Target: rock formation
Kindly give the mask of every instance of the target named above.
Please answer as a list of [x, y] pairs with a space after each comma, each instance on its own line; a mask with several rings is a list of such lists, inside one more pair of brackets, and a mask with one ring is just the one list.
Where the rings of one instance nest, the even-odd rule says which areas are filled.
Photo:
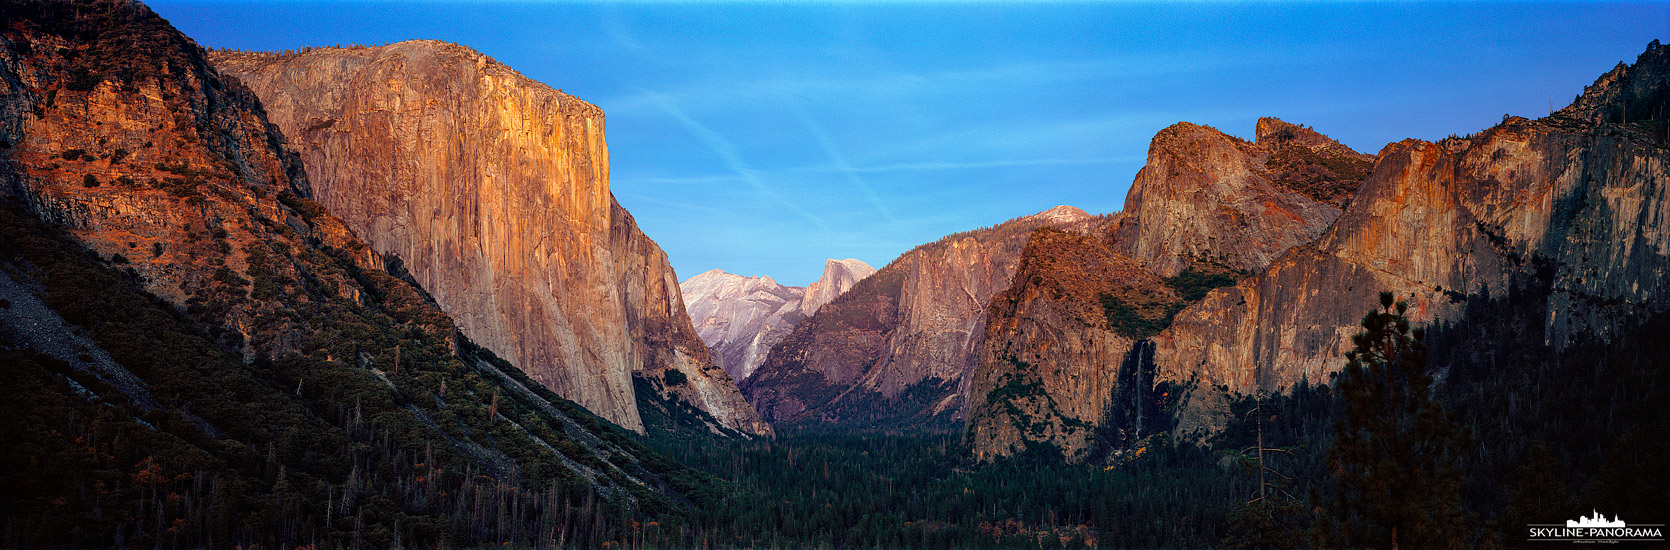
[[679, 283], [699, 335], [717, 361], [736, 380], [745, 380], [763, 363], [769, 350], [784, 338], [801, 320], [876, 270], [857, 259], [836, 260], [827, 260], [823, 276], [809, 287], [791, 287], [778, 284], [769, 277], [745, 277], [714, 269]]
[[1018, 218], [995, 227], [951, 235], [909, 251], [821, 308], [772, 349], [764, 364], [742, 384], [743, 391], [766, 419], [778, 424], [823, 425], [862, 429], [911, 425], [946, 427], [963, 417], [966, 392], [981, 343], [988, 301], [1007, 285], [1031, 230], [1053, 225], [1083, 233], [1103, 232], [1112, 218], [1094, 217], [1073, 207], [1059, 207], [1042, 214]]
[[[1034, 232], [1010, 286], [993, 300], [971, 392], [968, 433], [976, 455], [983, 459], [1014, 453], [1041, 442], [1062, 450], [1069, 459], [1087, 459], [1097, 438], [1131, 444], [1151, 430], [1140, 417], [1170, 396], [1149, 394], [1155, 382], [1149, 340], [1186, 307], [1205, 296], [1207, 290], [1264, 269], [1272, 259], [1291, 248], [1315, 240], [1340, 214], [1332, 196], [1314, 190], [1355, 190], [1355, 183], [1338, 180], [1365, 174], [1371, 160], [1307, 128], [1268, 118], [1258, 121], [1259, 142], [1249, 143], [1207, 127], [1182, 122], [1159, 132], [1152, 141], [1147, 163], [1136, 178], [1117, 226], [1106, 235], [1076, 236], [1048, 231]], [[1128, 425], [1106, 426], [1110, 414], [1134, 413]], [[1219, 323], [1230, 331], [1241, 323]]]
[[[1197, 151], [1210, 162], [1167, 171], [1195, 181], [1180, 188], [1155, 186], [1155, 158], [1139, 177], [1126, 216], [1107, 248], [1127, 252], [1159, 275], [1217, 263], [1253, 272], [1233, 286], [1213, 290], [1160, 325], [1165, 330], [1137, 343], [1118, 361], [1108, 352], [1087, 360], [1060, 359], [1048, 349], [1087, 350], [1091, 343], [1121, 345], [1071, 292], [1042, 292], [1050, 279], [1021, 274], [995, 304], [977, 387], [990, 388], [971, 417], [969, 436], [977, 453], [989, 458], [1046, 442], [1080, 459], [1089, 452], [1083, 430], [1099, 431], [1097, 439], [1130, 442], [1145, 431], [1141, 415], [1158, 400], [1178, 406], [1174, 435], [1197, 436], [1221, 427], [1228, 395], [1281, 391], [1303, 381], [1323, 383], [1346, 362], [1342, 355], [1363, 314], [1386, 289], [1410, 304], [1410, 318], [1419, 324], [1455, 320], [1472, 300], [1486, 301], [1533, 281], [1547, 292], [1546, 342], [1556, 350], [1580, 339], [1603, 339], [1670, 307], [1670, 284], [1662, 276], [1670, 266], [1670, 186], [1666, 186], [1667, 133], [1662, 113], [1670, 99], [1670, 53], [1655, 42], [1633, 66], [1619, 66], [1589, 87], [1571, 106], [1537, 121], [1514, 117], [1477, 135], [1434, 142], [1408, 140], [1388, 145], [1377, 156], [1372, 171], [1348, 199], [1341, 198], [1353, 187], [1328, 174], [1352, 174], [1358, 157], [1329, 141], [1268, 119], [1259, 122], [1259, 148], [1266, 149], [1268, 174], [1246, 177], [1246, 160], [1220, 141], [1198, 139], [1182, 152]], [[1261, 194], [1270, 219], [1238, 219], [1249, 203], [1232, 194], [1201, 201], [1190, 192], [1228, 180]], [[1109, 324], [1120, 318], [1148, 320], [1143, 304], [1123, 303], [1105, 310]], [[1039, 257], [1062, 256], [1063, 239], [1034, 237]], [[1287, 204], [1266, 183], [1295, 192], [1323, 205]], [[1323, 232], [1296, 220], [1327, 220], [1328, 203], [1346, 206]], [[1214, 219], [1206, 215], [1215, 203], [1240, 214]], [[1129, 266], [1116, 255], [1100, 258], [1105, 270]], [[1067, 261], [1067, 275], [1088, 271]], [[1119, 377], [1112, 391], [1103, 391], [1110, 376]], [[1140, 277], [1121, 281], [1140, 289]], [[1171, 227], [1146, 227], [1158, 218]], [[1156, 205], [1157, 188], [1170, 190]], [[1161, 157], [1165, 166], [1189, 166]]]
[[806, 316], [811, 316], [821, 307], [848, 290], [858, 281], [875, 273], [875, 269], [866, 263], [855, 259], [836, 260], [832, 259], [826, 261], [825, 269], [820, 278], [805, 289], [800, 308], [801, 313]]
[[[218, 291], [216, 273], [221, 267], [242, 274], [249, 266], [247, 250], [279, 233], [316, 238], [331, 246], [352, 251], [354, 239], [334, 217], [304, 219], [279, 199], [308, 195], [309, 189], [301, 162], [281, 147], [285, 137], [263, 117], [259, 101], [246, 89], [224, 78], [203, 60], [200, 48], [139, 4], [104, 13], [103, 20], [81, 19], [59, 23], [109, 28], [105, 39], [90, 41], [48, 25], [7, 33], [0, 54], [0, 177], [0, 191], [41, 219], [69, 229], [91, 249], [132, 269], [145, 278], [147, 290], [182, 306]], [[237, 341], [251, 339], [259, 312], [243, 308], [217, 309], [202, 320], [241, 328]], [[365, 266], [377, 263], [368, 254], [355, 255]], [[257, 216], [278, 225], [256, 224]], [[105, 11], [83, 5], [81, 11]]]
[[1340, 213], [1327, 196], [1307, 196], [1308, 179], [1335, 176], [1329, 165], [1337, 165], [1350, 190], [1366, 175], [1372, 157], [1361, 155], [1314, 131], [1267, 117], [1258, 121], [1258, 143], [1249, 143], [1204, 126], [1181, 122], [1159, 132], [1151, 142], [1146, 166], [1138, 174], [1128, 194], [1116, 240], [1119, 249], [1164, 276], [1175, 276], [1195, 260], [1209, 260], [1240, 271], [1258, 271], [1286, 249], [1314, 240]]
[[632, 376], [657, 384], [668, 369], [679, 370], [690, 383], [657, 391], [674, 393], [712, 415], [725, 428], [756, 434], [770, 433], [722, 370], [713, 364], [687, 318], [677, 282], [663, 252], [643, 233], [611, 194], [603, 113], [596, 107], [531, 80], [471, 49], [434, 41], [413, 41], [373, 48], [324, 48], [286, 55], [214, 51], [212, 62], [256, 91], [272, 120], [291, 138], [314, 182], [315, 199], [365, 238], [376, 252], [396, 257], [470, 338], [519, 366], [540, 383], [623, 426], [642, 432]]
[[[1390, 290], [1411, 304], [1413, 321], [1430, 322], [1455, 319], [1467, 301], [1503, 295], [1517, 278], [1542, 277], [1551, 289], [1545, 330], [1551, 346], [1559, 350], [1579, 337], [1600, 338], [1632, 326], [1648, 313], [1670, 309], [1670, 282], [1662, 276], [1670, 266], [1670, 186], [1666, 185], [1665, 125], [1661, 114], [1670, 100], [1670, 52], [1654, 43], [1633, 66], [1621, 66], [1598, 79], [1572, 105], [1538, 121], [1512, 117], [1477, 135], [1434, 142], [1407, 140], [1386, 146], [1373, 172], [1342, 217], [1319, 240], [1280, 257], [1265, 273], [1217, 293], [1180, 315], [1173, 327], [1157, 337], [1155, 357], [1162, 378], [1240, 393], [1280, 391], [1302, 380], [1322, 382], [1346, 363], [1342, 356], [1361, 316], [1379, 290]], [[1210, 430], [1221, 423], [1209, 392], [1190, 406], [1179, 430]], [[1244, 319], [1249, 322], [1225, 325], [1222, 319]]]
[[994, 297], [985, 330], [986, 336], [969, 394], [973, 397], [967, 427], [978, 459], [1022, 450], [1028, 441], [1050, 441], [1074, 457], [1090, 447], [1093, 429], [1118, 386], [1122, 360], [1141, 336], [1115, 324], [1106, 313], [1103, 296], [1112, 296], [1141, 309], [1145, 318], [1163, 317], [1165, 306], [1178, 300], [1177, 293], [1137, 261], [1112, 250], [1103, 238], [1042, 229], [1033, 233], [1016, 271], [1016, 283]]
[[[585, 521], [608, 522], [681, 498], [656, 473], [673, 466], [578, 407], [537, 386], [459, 336], [453, 322], [414, 284], [390, 274], [382, 258], [313, 200], [302, 164], [251, 91], [211, 67], [200, 48], [144, 5], [127, 0], [7, 2], [0, 9], [0, 200], [0, 310], [0, 361], [15, 378], [7, 420], [15, 424], [7, 461], [41, 465], [40, 475], [65, 482], [35, 484], [4, 513], [19, 519], [74, 513], [75, 532], [40, 529], [32, 546], [57, 546], [98, 540], [149, 546], [167, 539], [203, 547], [260, 544], [291, 547], [350, 536], [333, 517], [357, 517], [351, 530], [375, 533], [367, 545], [501, 544], [513, 534], [470, 529], [487, 524], [472, 487], [498, 487], [505, 503], [533, 514], [558, 513], [550, 488], [609, 502], [605, 516], [585, 511]], [[238, 489], [200, 491], [195, 510], [230, 509], [270, 533], [234, 535], [199, 522], [189, 506], [148, 507], [134, 499], [101, 497], [105, 481], [144, 473], [162, 495], [193, 483]], [[638, 254], [654, 247], [630, 230], [630, 219], [614, 224]], [[16, 403], [52, 403], [20, 415]], [[289, 502], [263, 512], [257, 502]]]

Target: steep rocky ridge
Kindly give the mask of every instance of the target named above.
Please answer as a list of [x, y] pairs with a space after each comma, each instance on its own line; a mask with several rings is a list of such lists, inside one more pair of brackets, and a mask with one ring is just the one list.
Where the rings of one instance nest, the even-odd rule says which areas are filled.
[[1015, 273], [1017, 282], [993, 298], [985, 330], [986, 337], [969, 393], [976, 401], [970, 408], [967, 429], [979, 459], [1022, 451], [1028, 441], [1050, 441], [1076, 457], [1091, 447], [1094, 428], [1119, 383], [1119, 366], [1140, 336], [1118, 326], [1105, 312], [1104, 295], [1134, 306], [1146, 320], [1164, 316], [1165, 306], [1178, 300], [1178, 294], [1138, 261], [1113, 251], [1102, 237], [1071, 234], [1046, 228], [1033, 233]]
[[[216, 277], [222, 268], [241, 274], [250, 268], [249, 251], [277, 233], [290, 240], [309, 238], [352, 253], [354, 240], [338, 220], [330, 217], [306, 219], [280, 199], [307, 196], [309, 188], [300, 161], [281, 147], [285, 137], [264, 118], [259, 101], [246, 89], [223, 78], [202, 59], [201, 49], [142, 6], [114, 2], [62, 7], [88, 11], [89, 15], [68, 20], [53, 19], [54, 10], [28, 4], [17, 5], [18, 27], [0, 35], [5, 48], [0, 48], [0, 152], [5, 195], [38, 217], [69, 229], [90, 248], [143, 276], [147, 290], [180, 305], [198, 305], [200, 321], [238, 329], [224, 340], [238, 346], [263, 336], [254, 329], [261, 305], [203, 308], [207, 302], [234, 300], [236, 296], [221, 296], [230, 277]], [[85, 41], [77, 28], [97, 28], [104, 34], [99, 40]], [[369, 254], [351, 254], [361, 266], [379, 265]], [[293, 346], [279, 340], [275, 352], [293, 351]]]
[[1031, 230], [1050, 225], [1085, 234], [1103, 233], [1117, 218], [1091, 216], [1073, 207], [1052, 209], [1049, 216], [1026, 216], [997, 226], [951, 235], [908, 251], [796, 326], [791, 334], [775, 347], [757, 372], [741, 384], [744, 393], [766, 419], [781, 425], [867, 429], [909, 425], [945, 428], [965, 415], [965, 398], [984, 331], [986, 305], [994, 294], [1007, 287]]
[[[1272, 240], [1239, 262], [1275, 255], [1268, 265], [1232, 286], [1210, 291], [1120, 361], [1120, 378], [1139, 385], [1090, 398], [1116, 401], [1093, 427], [1104, 442], [1155, 428], [1139, 419], [1145, 408], [1163, 400], [1176, 407], [1174, 434], [1191, 437], [1221, 428], [1228, 396], [1280, 391], [1303, 381], [1323, 383], [1346, 362], [1341, 356], [1363, 313], [1385, 289], [1409, 303], [1412, 321], [1428, 324], [1456, 320], [1470, 302], [1546, 287], [1545, 343], [1557, 350], [1577, 341], [1603, 341], [1670, 307], [1665, 271], [1670, 267], [1670, 188], [1666, 187], [1665, 100], [1670, 97], [1670, 53], [1655, 42], [1632, 66], [1621, 66], [1602, 77], [1569, 107], [1536, 122], [1515, 117], [1476, 135], [1433, 143], [1413, 139], [1387, 145], [1336, 221], [1315, 239], [1284, 250]], [[1006, 362], [1005, 350], [1057, 347], [1065, 328], [1029, 337], [1019, 328], [1033, 322], [1053, 328], [1045, 299], [1038, 314], [1017, 306], [1019, 320], [994, 316], [988, 327], [1021, 335], [1020, 343], [987, 336], [996, 371], [976, 378], [998, 380], [1033, 367]], [[1047, 443], [1081, 457], [1083, 440], [1058, 428], [1071, 420], [1043, 423], [1032, 436], [1024, 430], [971, 423], [972, 444], [987, 456], [1012, 453], [1030, 443]], [[1055, 384], [1046, 360], [1036, 398], [1013, 400], [1026, 415], [1011, 414], [1019, 429], [1037, 425], [1076, 392], [1072, 379], [1106, 377], [1107, 357], [1099, 364], [1072, 364]], [[1201, 250], [1162, 238], [1147, 247], [1125, 240], [1145, 238], [1147, 217], [1126, 213], [1135, 230], [1122, 225], [1110, 247], [1134, 252], [1153, 270], [1179, 265], [1177, 250]], [[1276, 172], [1303, 175], [1312, 170], [1291, 168]], [[1015, 285], [1027, 285], [1034, 278], [1017, 276]], [[1302, 190], [1310, 183], [1285, 184], [1276, 185]], [[1272, 125], [1260, 122], [1261, 142]], [[1325, 150], [1312, 153], [1327, 165]], [[1024, 289], [1011, 289], [1006, 296], [1024, 295]]]
[[1118, 452], [1108, 444], [1131, 445], [1158, 428], [1156, 411], [1170, 396], [1166, 387], [1156, 391], [1150, 338], [1171, 324], [1180, 311], [1205, 297], [1208, 290], [1260, 271], [1285, 250], [1315, 240], [1340, 213], [1331, 196], [1306, 189], [1355, 189], [1356, 182], [1340, 182], [1369, 159], [1308, 128], [1265, 117], [1258, 122], [1259, 141], [1251, 144], [1207, 127], [1182, 122], [1159, 132], [1151, 143], [1147, 165], [1137, 174], [1118, 225], [1106, 235], [1076, 238], [1045, 231], [1034, 232], [1010, 287], [993, 299], [973, 385], [967, 433], [976, 455], [982, 459], [1012, 454], [1042, 443], [1062, 451], [1068, 459], [1083, 460], [1095, 453]]
[[[1345, 364], [1341, 356], [1362, 312], [1378, 290], [1391, 290], [1411, 303], [1415, 322], [1454, 320], [1466, 302], [1504, 294], [1518, 277], [1547, 278], [1547, 344], [1558, 350], [1581, 337], [1602, 339], [1670, 306], [1664, 274], [1670, 266], [1670, 192], [1662, 134], [1670, 71], [1670, 53], [1655, 42], [1632, 66], [1621, 66], [1602, 77], [1569, 107], [1537, 121], [1513, 117], [1478, 135], [1436, 142], [1408, 140], [1386, 146], [1372, 175], [1339, 221], [1316, 244], [1293, 250], [1261, 275], [1213, 295], [1179, 316], [1175, 325], [1156, 339], [1155, 360], [1165, 380], [1196, 380], [1199, 386], [1243, 393], [1278, 391], [1301, 380], [1322, 381]], [[1212, 429], [1222, 419], [1212, 413], [1214, 394], [1207, 394], [1192, 406], [1181, 429]], [[1220, 321], [1227, 318], [1248, 320], [1230, 326]], [[1625, 118], [1625, 106], [1638, 113]]]
[[778, 284], [769, 277], [745, 277], [713, 269], [679, 283], [696, 330], [715, 358], [735, 380], [745, 380], [763, 363], [770, 349], [788, 335], [797, 324], [830, 300], [851, 288], [858, 281], [875, 272], [874, 268], [857, 259], [836, 260], [829, 259], [821, 278], [807, 287], [791, 287]]
[[831, 301], [851, 288], [858, 281], [874, 273], [876, 269], [864, 262], [851, 258], [842, 260], [831, 259], [826, 261], [825, 268], [819, 279], [806, 287], [800, 307], [801, 314], [811, 316], [823, 305]]
[[793, 326], [805, 318], [800, 312], [800, 304], [805, 295], [805, 287], [791, 287], [778, 284], [768, 276], [746, 277], [715, 269], [697, 275], [680, 283], [681, 291], [686, 298], [689, 312], [698, 334], [709, 348], [711, 356], [736, 380], [745, 380], [763, 360], [770, 347], [787, 335]]
[[[261, 97], [272, 120], [293, 140], [314, 182], [314, 196], [326, 209], [344, 219], [379, 253], [396, 256], [470, 338], [509, 360], [544, 385], [629, 429], [643, 431], [632, 377], [651, 382], [660, 394], [684, 399], [714, 417], [723, 428], [759, 435], [771, 433], [737, 392], [729, 376], [713, 363], [688, 319], [674, 273], [660, 248], [641, 232], [611, 194], [603, 113], [596, 107], [531, 80], [471, 49], [434, 41], [414, 41], [373, 48], [324, 48], [283, 55], [220, 51], [210, 57], [221, 70], [240, 79]], [[679, 370], [687, 384], [662, 385], [667, 370]]]
[[[1138, 259], [1163, 276], [1175, 276], [1196, 260], [1207, 259], [1237, 270], [1258, 271], [1286, 249], [1314, 240], [1341, 212], [1330, 200], [1332, 195], [1311, 196], [1301, 191], [1311, 186], [1309, 178], [1356, 177], [1342, 187], [1352, 191], [1369, 165], [1369, 159], [1309, 129], [1268, 118], [1258, 121], [1258, 143], [1248, 143], [1211, 128], [1183, 122], [1161, 130], [1151, 142], [1147, 162], [1132, 184], [1115, 241], [1119, 251]], [[1343, 158], [1338, 164], [1364, 169], [1362, 173], [1335, 174], [1324, 163], [1333, 158]], [[1282, 159], [1272, 171], [1273, 156]]]

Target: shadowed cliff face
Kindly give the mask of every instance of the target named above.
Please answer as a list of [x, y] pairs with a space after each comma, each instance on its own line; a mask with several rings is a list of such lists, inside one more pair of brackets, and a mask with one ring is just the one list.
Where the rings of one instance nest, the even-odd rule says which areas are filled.
[[[986, 459], [1012, 454], [1040, 443], [1061, 450], [1070, 461], [1089, 458], [1093, 452], [1118, 452], [1108, 444], [1131, 445], [1155, 430], [1143, 416], [1176, 397], [1155, 385], [1149, 340], [1213, 289], [1263, 269], [1287, 249], [1315, 240], [1341, 212], [1333, 203], [1341, 190], [1355, 190], [1359, 181], [1342, 181], [1366, 174], [1369, 158], [1307, 128], [1268, 118], [1258, 121], [1259, 142], [1247, 143], [1210, 128], [1181, 122], [1155, 135], [1147, 164], [1134, 181], [1123, 217], [1109, 234], [1087, 237], [1047, 231], [1033, 232], [1010, 286], [992, 300], [972, 389], [967, 434], [977, 458]], [[1241, 324], [1219, 316], [1213, 326], [1233, 331]], [[1131, 419], [1131, 425], [1104, 426], [1110, 418]]]
[[1030, 231], [1051, 224], [1082, 232], [1102, 232], [1113, 220], [1093, 217], [1076, 208], [1059, 207], [1043, 214], [1019, 218], [995, 227], [954, 235], [909, 251], [822, 308], [775, 347], [759, 370], [742, 384], [744, 393], [768, 420], [777, 423], [859, 429], [931, 424], [942, 428], [965, 415], [965, 397], [984, 331], [986, 305], [994, 294], [1007, 287]]
[[723, 371], [713, 364], [687, 319], [676, 279], [662, 251], [643, 234], [611, 195], [603, 113], [596, 107], [528, 79], [471, 49], [432, 41], [411, 41], [378, 48], [318, 49], [297, 56], [215, 52], [211, 61], [260, 95], [272, 120], [290, 136], [315, 181], [314, 196], [325, 208], [343, 218], [380, 253], [395, 255], [471, 339], [518, 365], [542, 384], [627, 428], [643, 431], [631, 378], [635, 375], [658, 381], [669, 368], [683, 372], [690, 383], [667, 389], [714, 416], [724, 427], [756, 434], [769, 433]]
[[875, 269], [857, 259], [835, 260], [830, 258], [821, 277], [808, 287], [789, 287], [778, 284], [769, 277], [745, 277], [716, 270], [710, 270], [680, 283], [681, 290], [687, 298], [691, 317], [699, 335], [734, 380], [745, 380], [764, 362], [770, 349], [787, 336], [796, 325], [824, 304], [848, 290], [860, 280], [874, 273]]

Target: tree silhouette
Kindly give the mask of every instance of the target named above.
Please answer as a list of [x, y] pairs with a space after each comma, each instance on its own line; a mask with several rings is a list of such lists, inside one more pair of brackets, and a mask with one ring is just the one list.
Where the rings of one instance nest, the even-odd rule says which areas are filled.
[[1456, 423], [1431, 394], [1434, 378], [1429, 370], [1423, 329], [1409, 327], [1406, 302], [1395, 302], [1390, 292], [1380, 293], [1380, 308], [1371, 310], [1361, 321], [1365, 332], [1353, 336], [1354, 349], [1346, 354], [1350, 362], [1339, 377], [1338, 387], [1344, 403], [1343, 416], [1335, 423], [1336, 438], [1327, 460], [1337, 482], [1334, 498], [1316, 527], [1319, 547], [1426, 548], [1453, 548], [1462, 546], [1468, 537], [1467, 522], [1459, 507], [1460, 453], [1469, 445], [1471, 434]]
[[1256, 396], [1254, 408], [1249, 412], [1255, 425], [1256, 438], [1255, 444], [1235, 454], [1246, 469], [1256, 472], [1259, 489], [1245, 502], [1239, 503], [1228, 516], [1228, 533], [1219, 543], [1219, 548], [1242, 550], [1275, 550], [1304, 548], [1303, 528], [1299, 521], [1302, 511], [1297, 499], [1283, 488], [1293, 479], [1268, 465], [1267, 458], [1277, 453], [1292, 457], [1292, 448], [1268, 447], [1264, 432], [1264, 395], [1260, 393]]

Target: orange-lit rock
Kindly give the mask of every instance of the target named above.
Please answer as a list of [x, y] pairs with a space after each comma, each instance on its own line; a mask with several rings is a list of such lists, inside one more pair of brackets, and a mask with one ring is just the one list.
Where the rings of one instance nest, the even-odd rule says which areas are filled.
[[[770, 434], [721, 368], [714, 366], [686, 316], [676, 278], [663, 253], [612, 198], [602, 110], [532, 80], [471, 49], [435, 41], [411, 41], [375, 48], [326, 48], [290, 55], [214, 52], [211, 59], [222, 70], [242, 80], [261, 97], [271, 119], [289, 135], [314, 181], [314, 197], [384, 254], [395, 255], [471, 339], [517, 365], [541, 383], [626, 428], [643, 431], [633, 387], [635, 374], [709, 412], [724, 427], [754, 434]], [[691, 383], [668, 389], [659, 383], [668, 368], [683, 372]]]
[[[1149, 434], [1142, 420], [1165, 396], [1151, 395], [1156, 382], [1181, 380], [1157, 378], [1153, 336], [1182, 310], [1178, 323], [1198, 307], [1182, 309], [1201, 297], [1182, 295], [1201, 276], [1227, 282], [1262, 270], [1287, 251], [1315, 240], [1340, 214], [1337, 193], [1355, 190], [1371, 159], [1307, 128], [1268, 118], [1258, 121], [1259, 142], [1248, 143], [1208, 127], [1181, 122], [1157, 133], [1151, 144], [1147, 164], [1137, 176], [1115, 228], [1103, 238], [1035, 231], [1009, 287], [993, 299], [971, 391], [967, 435], [975, 453], [982, 460], [1012, 454], [1038, 443], [1058, 449], [1070, 460], [1088, 459], [1097, 436], [1130, 444]], [[1248, 324], [1235, 316], [1218, 316], [1207, 323], [1215, 332], [1161, 349], [1205, 349], [1218, 344], [1214, 339], [1248, 330]], [[1204, 297], [1208, 303], [1223, 296], [1220, 290]], [[1111, 418], [1128, 425], [1103, 426]]]

